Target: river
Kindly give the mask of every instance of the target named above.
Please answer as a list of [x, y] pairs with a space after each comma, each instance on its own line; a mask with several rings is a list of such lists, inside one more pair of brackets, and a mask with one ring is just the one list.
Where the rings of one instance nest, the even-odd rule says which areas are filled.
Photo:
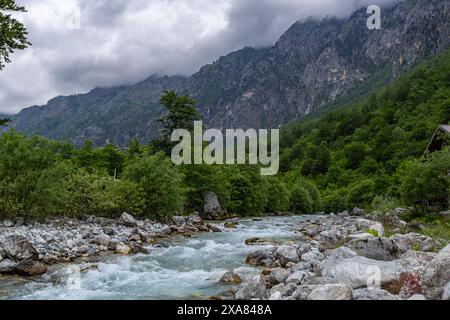
[[240, 220], [236, 229], [226, 229], [221, 233], [201, 233], [189, 238], [173, 240], [163, 246], [151, 247], [151, 253], [147, 255], [119, 256], [113, 255], [97, 258], [96, 264], [97, 268], [77, 274], [77, 266], [85, 263], [80, 261], [75, 264], [52, 266], [45, 275], [31, 279], [16, 277], [0, 277], [0, 299], [26, 299], [35, 300], [68, 299], [84, 300], [119, 299], [147, 300], [154, 299], [203, 299], [226, 292], [231, 287], [218, 283], [219, 278], [228, 270], [232, 269], [245, 279], [259, 273], [258, 269], [245, 265], [245, 259], [248, 253], [267, 247], [269, 245], [247, 246], [245, 240], [254, 237], [285, 241], [298, 239], [299, 223], [308, 218], [303, 216], [277, 217]]

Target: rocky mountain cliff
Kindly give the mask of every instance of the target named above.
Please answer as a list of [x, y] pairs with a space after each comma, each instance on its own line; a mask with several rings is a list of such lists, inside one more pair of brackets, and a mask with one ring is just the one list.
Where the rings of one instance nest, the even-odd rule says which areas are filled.
[[103, 89], [97, 88], [86, 94], [55, 98], [43, 106], [36, 106], [25, 109], [12, 118], [14, 127], [18, 130], [30, 134], [38, 134], [61, 140], [70, 140], [79, 146], [86, 139], [92, 139], [97, 146], [110, 142], [124, 147], [133, 136], [145, 142], [159, 132], [156, 120], [163, 112], [158, 100], [162, 90], [174, 90], [194, 97], [207, 125], [213, 127], [273, 128], [301, 117], [357, 90], [363, 93], [379, 83], [387, 82], [425, 58], [440, 52], [447, 48], [450, 42], [449, 10], [443, 0], [410, 0], [382, 11], [382, 30], [368, 30], [366, 26], [366, 10], [359, 10], [346, 20], [330, 18], [320, 21], [310, 20], [297, 22], [284, 34], [274, 46], [261, 49], [245, 48], [220, 58], [212, 64], [202, 67], [199, 72], [189, 77], [151, 77], [137, 85]]

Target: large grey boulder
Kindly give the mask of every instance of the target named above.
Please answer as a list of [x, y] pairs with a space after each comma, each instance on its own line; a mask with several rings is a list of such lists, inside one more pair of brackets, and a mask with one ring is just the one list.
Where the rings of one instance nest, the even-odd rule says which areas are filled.
[[223, 219], [225, 218], [224, 213], [224, 211], [221, 206], [217, 196], [214, 192], [210, 191], [203, 193], [204, 204], [203, 209], [203, 214], [202, 218], [209, 220], [218, 220]]
[[279, 246], [275, 252], [275, 256], [280, 262], [282, 266], [285, 266], [288, 262], [296, 263], [300, 262], [300, 259], [297, 253], [297, 249], [295, 247], [289, 246]]
[[422, 282], [425, 295], [428, 299], [438, 300], [442, 298], [446, 286], [450, 279], [450, 245], [448, 245], [439, 252], [436, 256], [433, 261], [431, 261], [425, 269], [422, 278]]
[[378, 222], [370, 220], [364, 219], [357, 219], [356, 222], [358, 229], [365, 232], [371, 230], [371, 231], [375, 231], [378, 233], [378, 237], [383, 237], [384, 235], [384, 229], [382, 224]]
[[2, 246], [6, 254], [6, 256], [13, 260], [18, 261], [26, 260], [30, 259], [33, 260], [37, 260], [39, 256], [38, 252], [31, 242], [25, 237], [20, 235], [12, 235], [7, 238], [3, 241]]
[[354, 289], [363, 288], [374, 284], [387, 285], [400, 278], [401, 273], [406, 272], [420, 265], [417, 261], [411, 259], [407, 259], [391, 261], [379, 261], [356, 255], [356, 253], [348, 248], [344, 247], [332, 251], [329, 256], [325, 258], [319, 266], [322, 276], [335, 280], [336, 282], [350, 285]]
[[352, 289], [350, 286], [343, 284], [327, 284], [322, 286], [319, 286], [311, 292], [308, 296], [307, 300], [352, 300]]
[[386, 291], [381, 289], [371, 288], [365, 288], [361, 289], [358, 289], [353, 291], [353, 300], [403, 300], [398, 296], [396, 296]]
[[265, 295], [267, 290], [266, 287], [264, 279], [260, 276], [257, 276], [253, 278], [253, 279], [246, 283], [242, 285], [240, 289], [236, 292], [235, 297], [236, 300], [243, 300], [260, 299], [264, 298]]
[[345, 244], [359, 255], [372, 259], [385, 261], [389, 261], [394, 260], [398, 258], [400, 254], [399, 250], [396, 244], [393, 240], [386, 238], [382, 238], [368, 237], [365, 239], [352, 239], [349, 243]]
[[135, 218], [131, 215], [125, 212], [123, 212], [118, 221], [118, 223], [128, 227], [133, 227], [137, 225], [137, 222]]
[[436, 245], [435, 241], [431, 238], [427, 236], [415, 233], [410, 233], [405, 235], [399, 234], [391, 236], [390, 239], [394, 241], [399, 249], [401, 253], [418, 248], [422, 251], [429, 252], [433, 251], [435, 249]]

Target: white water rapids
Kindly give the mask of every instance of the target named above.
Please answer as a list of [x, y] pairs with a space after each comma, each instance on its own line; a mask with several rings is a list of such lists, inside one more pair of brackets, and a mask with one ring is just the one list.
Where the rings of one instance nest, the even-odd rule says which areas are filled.
[[266, 245], [247, 246], [244, 240], [257, 237], [266, 239], [281, 240], [298, 239], [299, 223], [307, 218], [300, 216], [240, 220], [236, 229], [226, 229], [221, 233], [201, 233], [188, 238], [168, 242], [165, 246], [152, 247], [149, 255], [117, 256], [106, 256], [97, 259], [98, 268], [81, 273], [76, 286], [70, 285], [70, 272], [74, 265], [68, 264], [51, 267], [45, 275], [31, 279], [16, 277], [0, 277], [0, 299], [74, 299], [78, 300], [105, 299], [206, 299], [211, 296], [220, 294], [229, 290], [230, 286], [223, 285], [217, 282], [226, 271], [232, 269], [244, 279], [260, 273], [258, 269], [245, 265], [245, 259], [248, 253], [267, 247]]

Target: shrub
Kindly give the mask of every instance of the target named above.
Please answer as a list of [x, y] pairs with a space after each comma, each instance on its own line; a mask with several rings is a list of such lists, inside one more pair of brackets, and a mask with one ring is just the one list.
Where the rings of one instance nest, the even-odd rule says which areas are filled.
[[371, 204], [375, 195], [374, 196], [375, 185], [374, 181], [369, 179], [367, 180], [363, 180], [354, 184], [350, 185], [346, 199], [346, 205], [348, 209], [356, 207], [362, 207], [367, 206]]
[[313, 213], [314, 204], [313, 200], [307, 189], [303, 187], [301, 183], [296, 183], [293, 188], [291, 195], [291, 207], [294, 212], [298, 214], [309, 214]]

